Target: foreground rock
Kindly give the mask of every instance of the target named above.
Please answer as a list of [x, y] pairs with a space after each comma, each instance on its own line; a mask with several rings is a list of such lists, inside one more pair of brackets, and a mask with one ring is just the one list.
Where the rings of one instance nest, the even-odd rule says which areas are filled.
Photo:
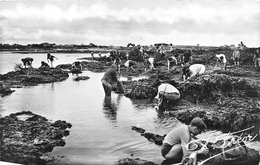
[[48, 153], [52, 151], [54, 147], [59, 146], [63, 146], [66, 144], [63, 138], [69, 135], [69, 130], [66, 129], [73, 126], [71, 124], [60, 120], [53, 122], [48, 121], [46, 118], [35, 114], [29, 111], [25, 111], [9, 115], [0, 119], [0, 128], [1, 132], [0, 136], [1, 140], [1, 144], [0, 148], [1, 154], [0, 160], [3, 161], [24, 164], [45, 164], [50, 161], [53, 161], [54, 158]]
[[120, 159], [119, 161], [114, 164], [115, 165], [158, 165], [154, 163], [149, 161], [138, 158], [132, 159], [134, 158], [123, 158], [125, 159]]

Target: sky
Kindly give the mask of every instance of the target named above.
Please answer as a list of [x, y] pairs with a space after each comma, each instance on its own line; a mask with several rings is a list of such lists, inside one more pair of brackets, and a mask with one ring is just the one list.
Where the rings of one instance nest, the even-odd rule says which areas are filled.
[[233, 44], [237, 46], [241, 41], [248, 47], [260, 47], [260, 0], [0, 0], [0, 42], [6, 44], [37, 44], [45, 42], [59, 44], [87, 44], [125, 46], [129, 43], [144, 45], [151, 45], [157, 43], [164, 43], [176, 45], [193, 45], [216, 46], [229, 45]]

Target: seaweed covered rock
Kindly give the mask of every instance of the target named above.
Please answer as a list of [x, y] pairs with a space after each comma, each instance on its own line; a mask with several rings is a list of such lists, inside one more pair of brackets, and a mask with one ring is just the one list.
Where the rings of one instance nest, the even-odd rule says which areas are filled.
[[[201, 103], [209, 103], [213, 102], [218, 104], [219, 105], [228, 104], [226, 103], [231, 101], [232, 101], [234, 97], [238, 97], [241, 99], [248, 100], [248, 98], [257, 98], [259, 94], [259, 88], [256, 84], [248, 82], [246, 79], [233, 77], [225, 75], [226, 74], [216, 74], [212, 73], [214, 74], [199, 76], [194, 78], [187, 82], [180, 85], [179, 89], [181, 93], [182, 97], [194, 103], [200, 102]], [[225, 103], [222, 103], [223, 100]]]
[[81, 63], [83, 67], [83, 68], [87, 68], [87, 70], [94, 72], [105, 72], [106, 70], [107, 69], [111, 66], [113, 62], [102, 62], [104, 61], [98, 62], [90, 62], [82, 61]]
[[10, 84], [10, 86], [20, 85], [24, 86], [31, 85], [36, 85], [41, 83], [45, 83], [58, 82], [62, 81], [68, 78], [69, 77], [68, 72], [62, 70], [58, 68], [49, 68], [45, 67], [47, 68], [38, 68], [40, 69], [32, 68], [23, 68], [20, 70], [10, 72], [6, 73], [8, 74], [0, 75], [0, 80], [6, 83], [6, 84]]
[[150, 161], [145, 160], [138, 158], [123, 158], [125, 159], [121, 159], [117, 161], [114, 165], [158, 165]]
[[139, 81], [124, 82], [122, 83], [127, 84], [125, 88], [125, 96], [130, 98], [141, 99], [150, 99], [154, 98], [157, 94], [157, 88], [153, 86], [151, 86], [151, 84], [144, 80], [137, 80]]
[[205, 109], [196, 108], [192, 109], [185, 109], [176, 111], [172, 111], [168, 112], [169, 116], [174, 117], [175, 117], [180, 121], [187, 124], [195, 117], [202, 117], [206, 124], [209, 129], [215, 129], [220, 130], [224, 132], [233, 132], [252, 127], [254, 128], [249, 130], [246, 132], [254, 134], [258, 134], [259, 130], [259, 126], [260, 118], [259, 114], [253, 114], [245, 110], [241, 110], [239, 111], [235, 109], [231, 110], [227, 110], [223, 108], [210, 110], [211, 109]]
[[179, 84], [174, 80], [172, 78], [171, 73], [157, 70], [159, 71], [152, 71], [147, 79], [141, 79], [137, 81], [130, 81], [122, 82], [125, 87], [125, 96], [130, 98], [143, 99], [153, 99], [157, 94], [158, 90], [158, 86], [162, 83], [168, 83], [175, 86]]
[[1, 135], [0, 133], [1, 143], [0, 149], [1, 151], [1, 155], [0, 159], [3, 161], [24, 164], [45, 164], [49, 161], [53, 161], [53, 157], [47, 153], [52, 151], [54, 147], [59, 146], [63, 146], [66, 144], [63, 138], [69, 135], [69, 131], [67, 129], [73, 126], [65, 121], [59, 120], [53, 123], [49, 122], [46, 118], [33, 113], [29, 111], [23, 111], [4, 117], [0, 119], [0, 125]]

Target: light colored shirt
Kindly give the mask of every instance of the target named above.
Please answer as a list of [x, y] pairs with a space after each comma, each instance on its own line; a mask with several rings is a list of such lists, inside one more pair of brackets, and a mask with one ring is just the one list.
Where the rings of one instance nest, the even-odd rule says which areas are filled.
[[192, 77], [198, 74], [201, 74], [205, 72], [205, 66], [202, 64], [194, 64], [190, 66], [189, 69], [191, 72], [190, 78], [191, 77]]
[[237, 50], [236, 49], [233, 53], [233, 57], [236, 58], [240, 58], [240, 52]]
[[216, 57], [220, 60], [221, 60], [220, 57], [223, 57], [223, 61], [221, 62], [226, 63], [227, 62], [226, 57], [224, 54], [217, 54]]
[[179, 144], [181, 144], [183, 150], [184, 156], [188, 155], [189, 153], [186, 148], [186, 145], [190, 142], [191, 138], [191, 136], [187, 125], [183, 124], [180, 125], [176, 127], [168, 133], [164, 139], [163, 143], [166, 143], [173, 146]]
[[152, 65], [153, 65], [155, 58], [151, 58], [153, 57], [149, 58], [148, 57], [148, 62]]
[[134, 62], [130, 60], [128, 60], [123, 64], [127, 67], [130, 67], [134, 65]]

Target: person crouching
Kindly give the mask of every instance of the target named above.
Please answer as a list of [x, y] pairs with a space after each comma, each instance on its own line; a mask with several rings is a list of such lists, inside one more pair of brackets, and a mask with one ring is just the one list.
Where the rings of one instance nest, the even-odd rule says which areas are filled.
[[24, 68], [28, 67], [27, 66], [31, 68], [32, 68], [32, 64], [33, 58], [27, 57], [23, 59], [20, 60], [23, 62]]
[[206, 68], [205, 67], [203, 64], [194, 64], [190, 65], [186, 63], [183, 68], [183, 81], [185, 81], [185, 80], [195, 76], [196, 75], [202, 74], [204, 73]]

